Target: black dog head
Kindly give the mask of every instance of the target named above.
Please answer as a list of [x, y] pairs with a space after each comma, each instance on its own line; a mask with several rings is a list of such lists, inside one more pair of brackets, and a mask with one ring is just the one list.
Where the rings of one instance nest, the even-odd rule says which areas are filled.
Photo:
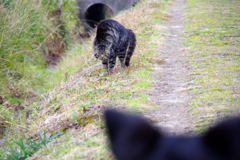
[[167, 136], [163, 134], [145, 120], [139, 116], [121, 113], [113, 110], [107, 110], [105, 113], [105, 117], [108, 135], [110, 142], [112, 150], [117, 160], [240, 160], [240, 117], [231, 118], [222, 122], [208, 130], [207, 132], [200, 136]]

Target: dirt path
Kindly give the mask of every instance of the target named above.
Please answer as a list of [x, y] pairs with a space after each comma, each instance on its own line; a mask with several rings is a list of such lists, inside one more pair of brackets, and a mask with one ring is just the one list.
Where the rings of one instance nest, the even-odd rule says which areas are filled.
[[187, 80], [186, 76], [188, 71], [185, 62], [185, 55], [183, 45], [183, 38], [180, 36], [183, 32], [183, 14], [184, 10], [185, 2], [184, 0], [175, 0], [169, 10], [170, 17], [165, 26], [167, 35], [162, 39], [161, 46], [159, 46], [159, 58], [165, 62], [162, 64], [156, 64], [154, 68], [156, 69], [154, 74], [156, 79], [153, 90], [151, 94], [152, 101], [157, 105], [157, 110], [152, 112], [145, 115], [155, 122], [157, 126], [159, 126], [171, 134], [182, 133], [188, 132], [190, 124], [188, 119], [187, 106], [188, 95], [186, 91], [187, 85]]

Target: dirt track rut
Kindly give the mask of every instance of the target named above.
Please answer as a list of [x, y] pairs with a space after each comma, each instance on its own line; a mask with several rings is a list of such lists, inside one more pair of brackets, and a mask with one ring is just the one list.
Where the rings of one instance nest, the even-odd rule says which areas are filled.
[[187, 67], [185, 61], [185, 55], [183, 43], [184, 40], [182, 36], [184, 24], [183, 21], [184, 16], [185, 0], [174, 0], [169, 10], [170, 19], [163, 26], [166, 30], [167, 35], [163, 38], [160, 46], [159, 47], [159, 57], [157, 57], [165, 63], [161, 64], [155, 64], [154, 69], [155, 82], [153, 89], [150, 94], [151, 100], [157, 105], [157, 109], [154, 111], [146, 114], [145, 116], [153, 120], [156, 125], [162, 128], [166, 131], [171, 134], [176, 134], [189, 132], [190, 125], [190, 121], [188, 117], [187, 108], [187, 103], [189, 97], [187, 91], [188, 84], [187, 77], [188, 72]]

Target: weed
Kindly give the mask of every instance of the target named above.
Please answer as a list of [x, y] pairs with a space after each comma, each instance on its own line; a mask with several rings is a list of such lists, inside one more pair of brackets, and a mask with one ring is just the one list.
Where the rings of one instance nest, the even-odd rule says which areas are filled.
[[48, 143], [55, 138], [59, 136], [59, 134], [58, 134], [51, 136], [48, 135], [44, 133], [40, 133], [33, 138], [25, 139], [26, 138], [21, 138], [15, 141], [15, 143], [13, 147], [8, 151], [4, 157], [7, 157], [5, 158], [0, 158], [2, 160], [24, 160], [28, 158], [30, 156]]

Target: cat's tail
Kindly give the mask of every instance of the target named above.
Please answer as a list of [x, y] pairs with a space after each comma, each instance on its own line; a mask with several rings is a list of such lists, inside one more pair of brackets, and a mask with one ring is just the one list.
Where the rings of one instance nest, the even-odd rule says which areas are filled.
[[128, 67], [130, 65], [130, 61], [131, 57], [132, 56], [136, 46], [136, 37], [133, 31], [129, 29], [128, 34], [128, 43], [129, 41], [127, 52], [125, 61], [125, 65]]
[[136, 38], [135, 33], [131, 30], [129, 30], [129, 43], [130, 41], [129, 50], [133, 51], [131, 52], [133, 53], [134, 52], [136, 45]]

